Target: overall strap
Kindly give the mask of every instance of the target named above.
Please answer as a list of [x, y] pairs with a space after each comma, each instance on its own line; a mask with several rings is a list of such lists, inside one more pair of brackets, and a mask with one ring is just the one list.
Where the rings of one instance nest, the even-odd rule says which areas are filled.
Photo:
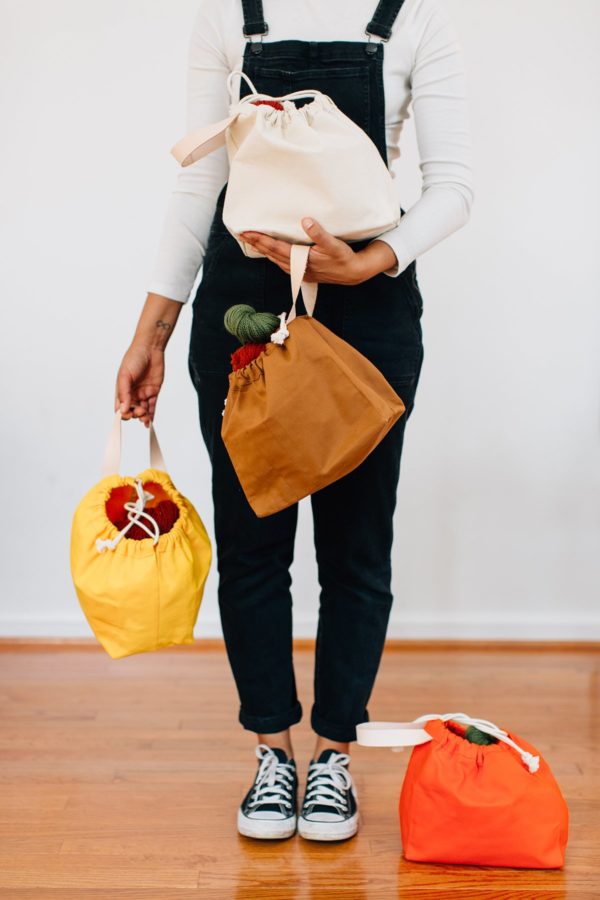
[[[243, 32], [244, 36], [250, 40], [252, 50], [255, 54], [262, 52], [262, 36], [268, 34], [268, 25], [264, 19], [262, 0], [242, 0], [242, 5], [244, 20]], [[256, 35], [260, 36], [260, 41], [256, 42], [250, 39]]]
[[373, 34], [379, 37], [384, 41], [388, 41], [391, 35], [393, 24], [403, 4], [404, 0], [379, 0], [378, 4], [373, 17], [365, 29], [365, 33], [369, 35]]

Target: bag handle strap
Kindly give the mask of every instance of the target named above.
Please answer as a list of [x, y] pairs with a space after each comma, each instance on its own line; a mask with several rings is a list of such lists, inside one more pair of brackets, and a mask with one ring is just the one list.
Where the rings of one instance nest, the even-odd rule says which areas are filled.
[[[170, 150], [170, 152], [182, 167], [186, 167], [226, 144], [225, 132], [240, 114], [239, 108], [235, 112], [232, 103], [233, 95], [231, 83], [233, 76], [238, 74], [248, 82], [253, 93], [247, 96], [252, 98], [257, 96], [255, 86], [247, 75], [240, 70], [235, 70], [227, 77], [227, 87], [230, 99], [230, 115], [223, 119], [205, 126], [195, 129], [176, 142]], [[264, 98], [268, 95], [259, 95]]]
[[279, 329], [270, 335], [272, 343], [282, 344], [289, 335], [287, 326], [296, 316], [296, 305], [298, 296], [301, 288], [304, 302], [308, 315], [313, 316], [318, 288], [318, 282], [306, 282], [303, 278], [308, 260], [311, 245], [291, 244], [290, 267], [292, 298], [292, 306], [289, 313], [282, 312], [279, 317], [280, 323]]
[[210, 125], [195, 129], [176, 142], [170, 150], [170, 152], [182, 167], [186, 167], [202, 158], [217, 149], [225, 145], [225, 133], [230, 124], [237, 118], [239, 112]]
[[460, 712], [441, 714], [425, 714], [408, 723], [395, 722], [369, 722], [361, 723], [356, 726], [357, 743], [364, 746], [390, 747], [394, 750], [399, 750], [407, 746], [414, 746], [428, 742], [432, 738], [425, 729], [419, 727], [420, 723], [440, 719], [444, 721], [454, 720], [463, 724], [472, 725], [482, 731], [495, 737], [510, 746], [518, 752], [531, 774], [539, 769], [540, 757], [534, 755], [520, 747], [508, 736], [507, 732], [485, 719], [474, 718]]
[[[114, 474], [118, 474], [121, 462], [122, 427], [122, 418], [120, 409], [117, 409], [114, 416], [105, 451], [102, 467], [102, 477]], [[150, 467], [166, 472], [166, 467], [153, 424], [151, 420], [149, 427], [149, 445]]]
[[304, 280], [304, 275], [308, 261], [311, 245], [297, 244], [291, 244], [290, 267], [292, 299], [292, 307], [285, 322], [290, 322], [296, 317], [296, 303], [301, 289], [306, 310], [309, 316], [313, 316], [317, 296], [318, 282], [308, 282]]

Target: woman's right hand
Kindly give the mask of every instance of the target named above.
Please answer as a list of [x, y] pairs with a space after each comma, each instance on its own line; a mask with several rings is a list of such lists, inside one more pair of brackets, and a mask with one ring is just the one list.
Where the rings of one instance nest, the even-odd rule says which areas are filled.
[[122, 419], [139, 418], [148, 429], [154, 417], [157, 398], [164, 379], [165, 369], [164, 350], [133, 343], [125, 353], [118, 372], [116, 382], [114, 410], [116, 412], [120, 406]]

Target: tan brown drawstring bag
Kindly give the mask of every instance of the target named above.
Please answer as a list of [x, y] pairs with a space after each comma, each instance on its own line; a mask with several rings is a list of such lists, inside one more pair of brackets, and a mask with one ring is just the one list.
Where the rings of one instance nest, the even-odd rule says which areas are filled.
[[[223, 414], [221, 434], [246, 497], [258, 517], [264, 517], [279, 511], [337, 480], [358, 466], [378, 444], [405, 411], [405, 405], [377, 367], [361, 353], [313, 317], [318, 284], [303, 281], [310, 246], [293, 244], [291, 254], [292, 307], [288, 315], [280, 314], [281, 324], [262, 353], [243, 367], [229, 374], [229, 387]], [[301, 286], [307, 315], [296, 315], [296, 303]]]

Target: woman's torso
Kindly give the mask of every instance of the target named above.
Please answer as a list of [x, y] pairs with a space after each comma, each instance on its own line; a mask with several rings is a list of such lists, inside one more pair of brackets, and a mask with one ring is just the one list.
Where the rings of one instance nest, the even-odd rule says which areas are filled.
[[[264, 17], [270, 29], [263, 42], [270, 44], [288, 39], [292, 36], [298, 41], [315, 42], [342, 41], [363, 42], [367, 39], [365, 29], [377, 6], [377, 0], [279, 0], [263, 0]], [[414, 57], [414, 44], [423, 25], [423, 10], [417, 9], [429, 0], [405, 0], [397, 16], [390, 39], [385, 44], [383, 75], [385, 86], [384, 120], [388, 165], [392, 166], [394, 161], [400, 154], [399, 142], [404, 121], [409, 117], [409, 106], [411, 99], [410, 78]], [[241, 0], [208, 0], [214, 4], [215, 26], [220, 35], [220, 44], [230, 70], [241, 69], [246, 42], [242, 32], [243, 20]]]
[[[265, 40], [261, 52], [257, 53], [244, 41], [242, 59], [236, 62], [252, 79], [258, 91], [276, 96], [304, 87], [318, 89], [330, 94], [338, 106], [367, 132], [384, 157], [386, 150], [383, 74], [384, 47], [376, 44], [374, 53], [366, 53], [364, 33], [357, 41], [304, 41], [297, 39]], [[415, 267], [413, 263], [398, 278], [392, 278], [382, 273], [356, 285], [320, 283], [314, 316], [372, 360], [394, 386], [401, 388], [409, 403], [417, 381], [423, 354], [420, 321], [422, 302], [415, 276]], [[244, 257], [236, 240], [229, 233], [222, 220], [226, 184], [219, 197], [211, 228], [202, 278], [193, 304], [194, 314], [190, 347], [190, 372], [193, 377], [204, 374], [226, 374], [230, 364], [229, 356], [237, 346], [235, 339], [224, 330], [223, 317], [228, 307], [241, 302], [248, 303], [258, 310], [268, 310], [278, 315], [290, 307], [290, 275], [269, 260]], [[353, 245], [358, 250], [369, 242], [364, 240]], [[244, 81], [242, 95], [250, 89]], [[366, 27], [374, 8], [367, 13]], [[238, 23], [241, 31], [244, 22], [242, 17]], [[240, 9], [242, 0], [234, 0]]]

